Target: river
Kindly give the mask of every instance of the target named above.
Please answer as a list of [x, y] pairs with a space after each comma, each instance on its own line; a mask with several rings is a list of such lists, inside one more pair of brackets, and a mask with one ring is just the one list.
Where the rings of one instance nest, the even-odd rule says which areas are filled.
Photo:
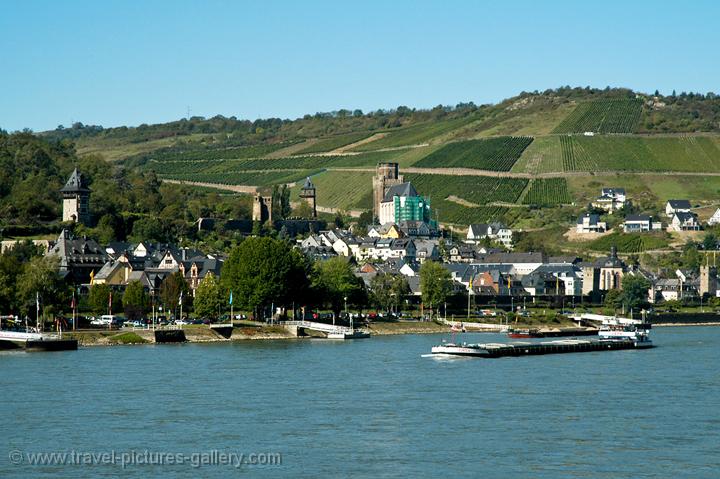
[[[606, 478], [631, 477], [716, 478], [720, 473], [720, 327], [684, 327], [653, 330], [654, 349], [494, 359], [439, 359], [422, 357], [443, 335], [390, 336], [343, 342], [320, 340], [254, 341], [232, 343], [90, 347], [71, 352], [48, 353], [0, 352], [0, 381], [2, 420], [0, 477], [223, 477], [423, 477], [546, 478], [569, 477]], [[36, 453], [65, 452], [65, 465], [37, 465]], [[465, 334], [463, 339], [477, 343], [504, 340], [499, 334]]]

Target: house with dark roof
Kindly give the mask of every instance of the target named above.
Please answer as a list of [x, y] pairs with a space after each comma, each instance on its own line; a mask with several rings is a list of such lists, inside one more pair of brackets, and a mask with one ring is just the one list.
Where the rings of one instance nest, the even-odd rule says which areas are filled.
[[672, 218], [677, 212], [689, 213], [691, 209], [691, 205], [689, 200], [668, 200], [666, 204], [665, 212], [667, 217]]
[[626, 233], [634, 233], [656, 231], [660, 230], [662, 226], [660, 221], [653, 221], [652, 216], [644, 215], [627, 215], [623, 224], [623, 231]]
[[67, 230], [62, 230], [58, 238], [47, 253], [48, 256], [57, 256], [60, 260], [60, 274], [69, 279], [73, 283], [78, 285], [89, 283], [91, 273], [100, 270], [106, 262], [108, 258], [106, 251], [94, 240], [86, 237], [76, 238], [70, 234]]
[[670, 231], [696, 231], [701, 229], [701, 225], [696, 215], [692, 212], [678, 211], [673, 216], [668, 229]]
[[592, 206], [595, 208], [604, 210], [612, 214], [613, 212], [623, 208], [626, 202], [626, 194], [624, 188], [602, 188], [601, 195], [592, 202]]
[[598, 233], [602, 233], [607, 230], [607, 226], [605, 222], [601, 222], [598, 214], [584, 214], [578, 218], [576, 226], [576, 232], [580, 234]]

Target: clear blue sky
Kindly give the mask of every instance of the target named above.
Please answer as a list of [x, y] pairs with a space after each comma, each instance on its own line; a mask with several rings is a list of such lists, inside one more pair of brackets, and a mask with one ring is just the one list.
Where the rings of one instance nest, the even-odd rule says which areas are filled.
[[467, 101], [493, 103], [520, 92], [562, 86], [623, 86], [642, 91], [720, 91], [719, 27], [720, 1], [671, 2], [653, 1], [536, 2], [532, 1], [289, 1], [19, 1], [3, 1], [0, 23], [0, 128], [11, 131], [27, 127], [39, 131], [78, 121], [109, 126], [164, 122], [184, 117], [189, 105], [192, 115], [211, 116], [219, 114], [241, 118], [278, 117], [289, 118], [342, 108], [370, 110], [404, 105], [421, 108]]

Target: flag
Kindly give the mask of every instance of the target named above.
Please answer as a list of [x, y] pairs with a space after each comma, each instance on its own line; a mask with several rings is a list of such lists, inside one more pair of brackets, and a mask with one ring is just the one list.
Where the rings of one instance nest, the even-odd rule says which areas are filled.
[[468, 289], [471, 290], [472, 290], [473, 286], [473, 275], [471, 275], [468, 284]]
[[39, 298], [39, 292], [36, 291], [36, 308], [38, 311], [40, 307]]
[[231, 289], [229, 299], [229, 305], [232, 305], [233, 303], [233, 294]]
[[74, 310], [76, 306], [75, 295], [74, 291], [73, 294], [71, 302], [71, 309], [73, 309]]
[[90, 273], [90, 285], [94, 285], [94, 280], [95, 274], [93, 269]]
[[180, 292], [179, 301], [179, 305], [180, 305], [184, 304], [182, 303], [183, 297], [183, 291]]

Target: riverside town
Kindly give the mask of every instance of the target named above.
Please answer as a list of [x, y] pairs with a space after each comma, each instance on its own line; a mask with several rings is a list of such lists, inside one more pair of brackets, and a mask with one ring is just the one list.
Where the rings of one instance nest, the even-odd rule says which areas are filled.
[[720, 302], [720, 66], [701, 51], [720, 41], [716, 26], [720, 5], [703, 1], [693, 9], [660, 8], [649, 2], [558, 5], [513, 0], [500, 6], [462, 0], [385, 3], [139, 2], [46, 4], [41, 10], [9, 0], [0, 32], [4, 50], [0, 126], [0, 384], [8, 411], [0, 454], [0, 477], [193, 476], [220, 478], [239, 470], [251, 477], [509, 477], [532, 478], [716, 477], [718, 463]]

